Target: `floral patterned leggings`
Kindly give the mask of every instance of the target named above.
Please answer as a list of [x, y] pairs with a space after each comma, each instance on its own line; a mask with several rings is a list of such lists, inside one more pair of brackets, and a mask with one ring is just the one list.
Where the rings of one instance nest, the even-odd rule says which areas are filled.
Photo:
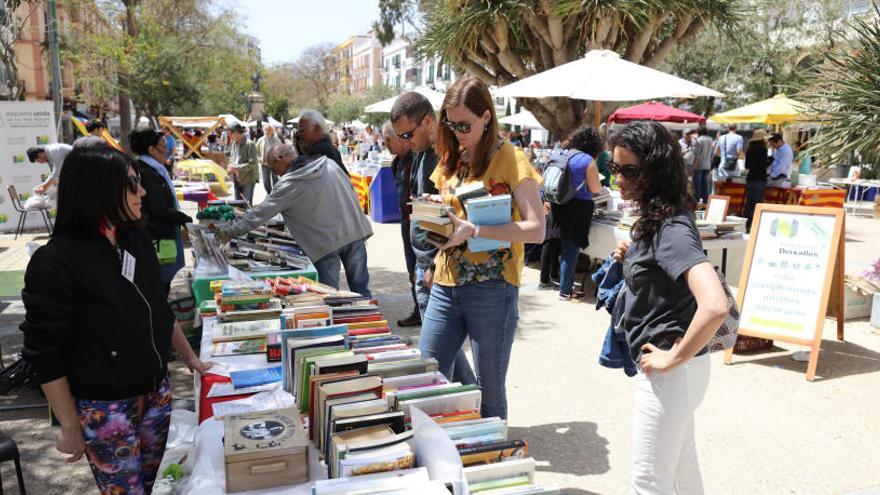
[[170, 380], [167, 376], [155, 391], [135, 398], [113, 401], [76, 400], [76, 407], [79, 415], [86, 447], [86, 455], [101, 494], [126, 494], [139, 495], [151, 493], [164, 452], [170, 424], [172, 389]]

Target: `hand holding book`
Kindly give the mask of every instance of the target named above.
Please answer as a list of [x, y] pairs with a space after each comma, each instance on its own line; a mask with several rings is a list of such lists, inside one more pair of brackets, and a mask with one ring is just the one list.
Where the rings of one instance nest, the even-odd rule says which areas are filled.
[[427, 237], [427, 241], [434, 245], [441, 250], [445, 250], [462, 244], [475, 235], [476, 226], [464, 219], [458, 218], [455, 214], [450, 211], [446, 215], [451, 221], [453, 227], [453, 231], [445, 244], [439, 244]]

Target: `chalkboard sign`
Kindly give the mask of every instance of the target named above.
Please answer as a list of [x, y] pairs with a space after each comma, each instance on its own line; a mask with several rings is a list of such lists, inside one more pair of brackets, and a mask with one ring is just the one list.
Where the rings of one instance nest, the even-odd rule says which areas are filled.
[[[838, 208], [828, 208], [759, 204], [756, 209], [740, 280], [738, 303], [741, 310], [739, 334], [776, 340], [809, 346], [811, 350], [806, 379], [813, 380], [816, 370], [828, 302], [831, 291], [842, 291], [843, 243], [844, 211]], [[843, 308], [841, 303], [835, 311], [838, 321], [838, 338], [842, 339]], [[730, 364], [733, 350], [728, 350], [724, 361]]]

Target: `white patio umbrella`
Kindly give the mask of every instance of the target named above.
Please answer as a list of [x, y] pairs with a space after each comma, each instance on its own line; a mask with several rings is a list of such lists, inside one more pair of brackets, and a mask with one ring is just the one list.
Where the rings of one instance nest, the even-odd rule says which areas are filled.
[[[421, 87], [413, 90], [425, 96], [431, 103], [434, 109], [440, 111], [445, 94], [426, 87]], [[364, 110], [365, 113], [390, 113], [393, 106], [399, 95], [398, 95], [367, 106]]]
[[723, 97], [724, 94], [703, 86], [664, 72], [621, 59], [618, 53], [607, 50], [592, 50], [581, 59], [559, 66], [510, 84], [495, 91], [494, 96], [525, 97], [533, 98], [564, 97], [596, 101], [599, 114], [602, 101], [634, 101], [668, 97], [689, 98], [701, 96]]
[[[297, 118], [293, 118], [286, 121], [289, 124], [298, 124], [299, 120], [299, 117], [295, 117]], [[335, 125], [335, 122], [329, 119], [325, 118], [325, 122], [329, 125]]]
[[236, 124], [240, 124], [244, 126], [245, 122], [239, 119], [231, 114], [221, 114], [217, 117], [221, 117], [224, 119], [226, 126], [230, 126]]
[[[268, 120], [262, 122], [265, 124], [263, 125], [267, 124], [272, 126], [278, 128], [283, 126], [280, 122], [270, 116], [268, 116]], [[256, 126], [257, 121], [256, 120], [248, 122], [248, 123], [244, 125], [247, 127], [252, 127]]]
[[521, 111], [521, 112], [498, 119], [499, 123], [537, 129], [544, 128], [537, 120], [532, 113], [526, 110]]

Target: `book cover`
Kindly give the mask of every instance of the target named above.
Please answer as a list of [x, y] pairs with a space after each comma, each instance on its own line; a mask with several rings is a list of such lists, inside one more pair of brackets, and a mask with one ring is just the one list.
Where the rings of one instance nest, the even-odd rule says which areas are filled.
[[[500, 225], [509, 223], [511, 219], [511, 208], [512, 200], [510, 194], [483, 197], [468, 200], [465, 204], [468, 220], [476, 225]], [[468, 243], [468, 249], [472, 252], [483, 252], [511, 247], [509, 242], [483, 238], [469, 238]]]
[[233, 371], [229, 374], [235, 389], [257, 386], [282, 381], [282, 366], [274, 366], [276, 367]]
[[440, 217], [429, 215], [412, 214], [410, 217], [411, 222], [417, 222], [421, 225], [423, 223], [428, 223], [441, 226], [444, 225], [451, 224], [451, 219], [447, 217]]
[[255, 339], [250, 339], [235, 341], [217, 342], [212, 344], [212, 356], [226, 356], [252, 354], [265, 353], [267, 346], [266, 338], [257, 338]]
[[457, 446], [456, 447], [462, 459], [462, 465], [467, 466], [500, 462], [510, 459], [522, 459], [526, 457], [528, 453], [528, 445], [526, 441], [521, 439], [512, 440], [482, 444], [468, 444]]
[[420, 359], [411, 359], [400, 361], [396, 361], [377, 363], [373, 362], [368, 364], [368, 370], [369, 372], [378, 374], [386, 378], [406, 375], [410, 375], [429, 372], [438, 370], [438, 364], [435, 358], [422, 358]]
[[453, 195], [462, 203], [472, 199], [482, 197], [489, 194], [482, 181], [478, 181], [471, 183], [462, 185], [453, 189]]

